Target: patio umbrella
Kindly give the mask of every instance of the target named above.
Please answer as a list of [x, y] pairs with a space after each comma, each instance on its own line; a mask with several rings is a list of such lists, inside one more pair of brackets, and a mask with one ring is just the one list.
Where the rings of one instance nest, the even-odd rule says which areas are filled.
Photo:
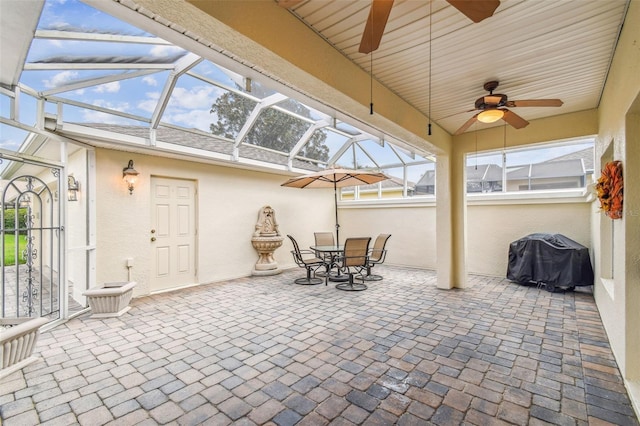
[[382, 172], [363, 170], [357, 170], [338, 168], [333, 168], [292, 178], [280, 186], [299, 188], [329, 188], [333, 187], [334, 191], [335, 214], [336, 228], [336, 244], [339, 244], [339, 230], [337, 200], [337, 188], [377, 183], [390, 178]]

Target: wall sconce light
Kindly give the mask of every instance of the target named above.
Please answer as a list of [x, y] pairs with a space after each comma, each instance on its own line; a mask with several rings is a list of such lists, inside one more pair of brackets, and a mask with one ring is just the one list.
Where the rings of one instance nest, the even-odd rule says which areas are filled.
[[133, 167], [133, 160], [129, 160], [128, 165], [123, 170], [123, 180], [127, 183], [130, 194], [131, 195], [133, 191], [135, 183], [139, 174]]
[[73, 175], [69, 175], [68, 178], [68, 201], [76, 201], [78, 200], [77, 196], [77, 192], [78, 192], [80, 188], [80, 184], [75, 178]]

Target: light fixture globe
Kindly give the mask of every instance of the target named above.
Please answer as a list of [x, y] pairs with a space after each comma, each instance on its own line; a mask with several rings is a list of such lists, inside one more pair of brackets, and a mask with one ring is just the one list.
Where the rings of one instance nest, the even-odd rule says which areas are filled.
[[129, 160], [128, 165], [123, 170], [123, 179], [127, 184], [131, 196], [133, 191], [135, 183], [139, 174], [134, 168], [133, 164], [133, 160]]
[[477, 120], [484, 123], [492, 123], [502, 119], [504, 115], [504, 111], [500, 109], [488, 109], [478, 114]]
[[68, 191], [68, 201], [78, 201], [77, 192], [78, 192], [80, 188], [80, 184], [75, 178], [73, 175], [69, 175], [67, 179], [68, 179], [68, 183], [67, 187]]

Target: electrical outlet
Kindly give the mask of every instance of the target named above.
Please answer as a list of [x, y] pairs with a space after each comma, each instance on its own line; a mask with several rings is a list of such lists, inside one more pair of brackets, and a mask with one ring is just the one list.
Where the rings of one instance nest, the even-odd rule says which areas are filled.
[[134, 261], [134, 259], [132, 258], [127, 258], [126, 261], [126, 265], [128, 268], [133, 267]]

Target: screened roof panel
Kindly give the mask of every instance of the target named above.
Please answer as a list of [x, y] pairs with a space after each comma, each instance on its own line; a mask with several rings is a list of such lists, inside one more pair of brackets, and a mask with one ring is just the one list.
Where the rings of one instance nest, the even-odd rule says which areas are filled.
[[[162, 116], [163, 122], [172, 124], [187, 128], [194, 128], [211, 133], [211, 127], [217, 116], [211, 112], [212, 105], [222, 96], [229, 92], [214, 85], [206, 83], [189, 75], [182, 75], [177, 81], [172, 91], [167, 105]], [[155, 108], [162, 91], [164, 87], [158, 87], [153, 91], [145, 93], [149, 99], [148, 103], [148, 107], [151, 111]]]
[[21, 121], [29, 125], [33, 125], [36, 123], [37, 109], [37, 102], [36, 98], [26, 93], [22, 93], [18, 102], [19, 106], [18, 111]]
[[[167, 45], [163, 40], [154, 38], [147, 41], [157, 40], [158, 45], [127, 42], [127, 37], [115, 38], [111, 35], [105, 36], [110, 41], [102, 41], [97, 33], [87, 32], [69, 33], [65, 31], [37, 32], [36, 34], [44, 38], [37, 38], [33, 40], [27, 61], [33, 63], [63, 62], [55, 58], [76, 58], [76, 62], [85, 62], [86, 58], [99, 57], [129, 58], [152, 63], [173, 63], [177, 57], [184, 55], [186, 51], [175, 46]], [[86, 39], [82, 40], [81, 37], [94, 37], [95, 39]], [[68, 37], [73, 39], [62, 39], [58, 37]], [[122, 49], [126, 44], [126, 50]]]
[[9, 118], [11, 109], [10, 98], [5, 96], [1, 96], [3, 97], [0, 97], [0, 116], [4, 117], [5, 118]]
[[381, 145], [381, 144], [373, 140], [369, 139], [367, 140], [359, 141], [358, 145], [370, 155], [375, 158], [376, 162], [379, 166], [392, 165], [397, 165], [400, 161], [398, 157], [390, 147], [387, 143]]
[[402, 167], [395, 167], [393, 168], [386, 168], [384, 169], [384, 173], [391, 177], [396, 179], [397, 180], [402, 180], [404, 177], [404, 171]]
[[350, 125], [344, 122], [340, 121], [338, 121], [335, 126], [336, 128], [337, 129], [348, 134], [355, 136], [361, 134], [361, 131]]
[[323, 120], [329, 123], [329, 116], [318, 111], [312, 108], [307, 106], [300, 102], [291, 98], [289, 98], [278, 103], [277, 106], [285, 109], [292, 113], [297, 114], [310, 119], [314, 121], [319, 121]]
[[[231, 155], [229, 161], [236, 161], [245, 154], [252, 159], [311, 170], [337, 164], [352, 167], [375, 167], [379, 164], [397, 164], [387, 143], [382, 148], [368, 135], [352, 124], [337, 120], [331, 107], [311, 108], [303, 101], [280, 94], [271, 89], [271, 82], [248, 77], [239, 72], [243, 67], [232, 70], [191, 53], [76, 0], [47, 0], [44, 7], [21, 74], [20, 87], [19, 117], [11, 127], [5, 123], [0, 128], [0, 146], [7, 150], [21, 150], [20, 143], [26, 148], [29, 132], [20, 129], [32, 126], [36, 135], [37, 96], [45, 99], [45, 112], [48, 118], [102, 130], [148, 138], [152, 128], [157, 128], [156, 138], [177, 146], [192, 147]], [[3, 120], [11, 122], [12, 89], [0, 92]], [[176, 129], [167, 130], [166, 126], [197, 130], [203, 133], [188, 131], [178, 134]], [[360, 140], [360, 148], [351, 145]], [[92, 143], [88, 134], [85, 142]]]
[[212, 124], [209, 130], [212, 134], [229, 139], [236, 139], [246, 123], [252, 112], [258, 103], [235, 92], [227, 91], [217, 97], [211, 107], [212, 117]]
[[310, 124], [293, 116], [284, 113], [274, 108], [267, 108], [261, 111], [254, 124], [244, 140], [243, 143], [260, 146], [285, 153], [289, 153], [310, 126]]
[[[29, 132], [18, 128], [0, 123], [0, 149], [9, 150], [7, 151], [17, 152], [24, 140], [28, 136]], [[0, 165], [0, 170], [2, 169], [2, 165]]]
[[318, 137], [322, 141], [323, 151], [326, 152], [326, 157], [324, 161], [334, 157], [338, 152], [346, 143], [350, 143], [349, 138], [341, 134], [337, 133], [333, 131], [329, 128], [319, 128], [314, 133], [314, 137]]
[[[187, 72], [189, 74], [206, 82], [222, 86], [224, 88], [231, 89], [247, 93], [252, 96], [265, 97], [275, 93], [273, 90], [268, 90], [257, 83], [247, 79], [239, 74], [217, 65], [207, 60], [204, 60]], [[252, 90], [247, 90], [248, 87]]]
[[355, 160], [356, 160], [355, 164], [350, 167], [352, 168], [377, 168], [378, 166], [371, 158], [358, 144], [354, 144], [353, 147], [355, 154]]
[[79, 29], [88, 32], [99, 32], [109, 34], [126, 34], [124, 35], [153, 36], [134, 26], [105, 14], [79, 1], [52, 1], [46, 1], [37, 29], [58, 29], [75, 30]]
[[[150, 119], [156, 107], [162, 89], [162, 85], [168, 76], [168, 70], [161, 73], [156, 73], [139, 77], [117, 80], [78, 89], [54, 94], [55, 98], [61, 98], [128, 113], [146, 119]], [[74, 116], [65, 116], [65, 120], [74, 121]], [[128, 97], [123, 97], [121, 93], [127, 93]], [[127, 73], [120, 76], [131, 74]]]
[[[96, 102], [95, 106], [100, 107], [105, 106], [105, 110], [100, 110], [72, 105], [64, 105], [63, 116], [66, 122], [81, 124], [85, 124], [99, 123], [123, 125], [138, 126], [145, 126], [149, 129], [149, 123], [145, 121], [124, 115], [118, 115], [115, 113], [118, 107], [113, 105], [103, 104], [100, 102]], [[122, 110], [126, 109], [126, 105], [121, 107]], [[122, 111], [125, 115], [127, 112]]]

